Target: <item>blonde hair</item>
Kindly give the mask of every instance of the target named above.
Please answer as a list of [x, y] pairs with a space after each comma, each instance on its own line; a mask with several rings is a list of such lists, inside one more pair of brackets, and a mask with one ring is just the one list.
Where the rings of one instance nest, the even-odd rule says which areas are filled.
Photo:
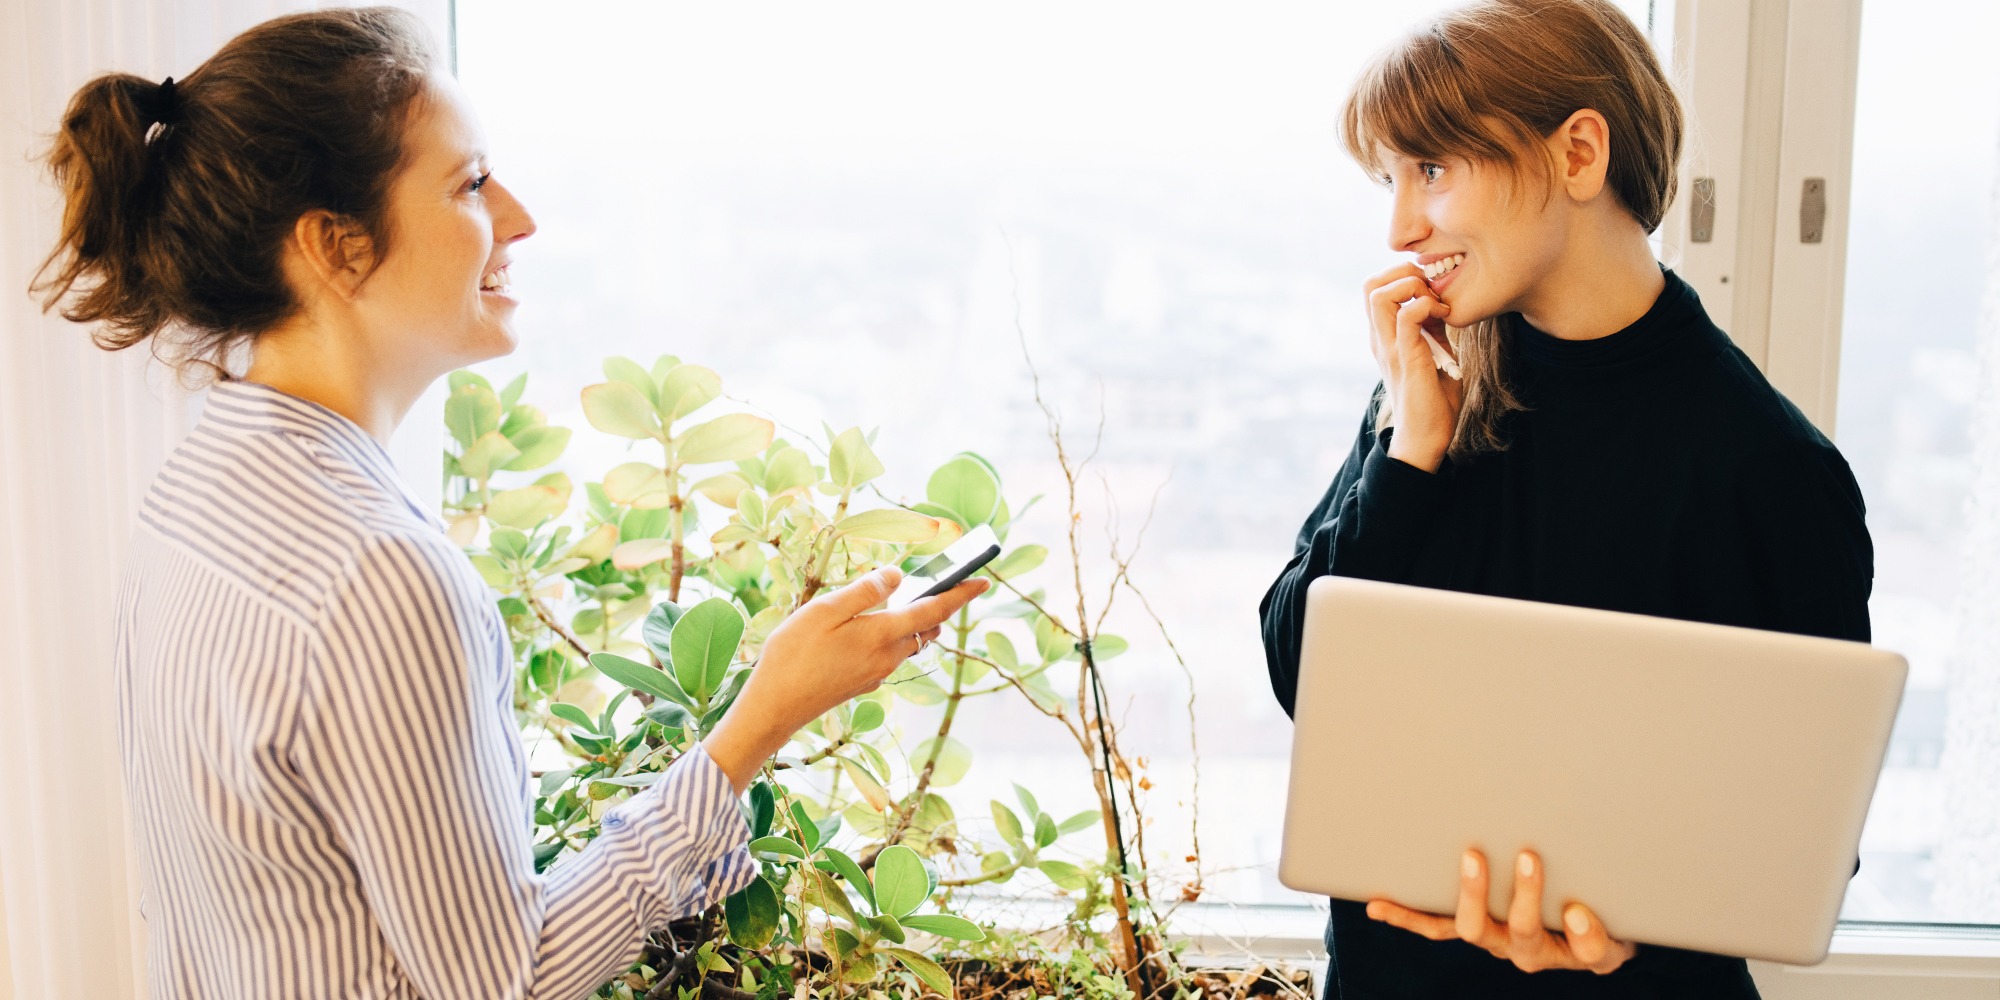
[[[1607, 0], [1482, 0], [1437, 16], [1380, 55], [1363, 71], [1343, 110], [1340, 134], [1350, 155], [1374, 176], [1382, 174], [1382, 150], [1422, 159], [1453, 157], [1506, 167], [1517, 181], [1538, 175], [1549, 186], [1558, 166], [1550, 161], [1540, 173], [1531, 169], [1536, 156], [1548, 156], [1542, 142], [1579, 110], [1592, 109], [1604, 115], [1612, 139], [1605, 183], [1648, 234], [1657, 229], [1674, 195], [1684, 127], [1681, 105], [1646, 38], [1624, 13]], [[1454, 458], [1507, 447], [1500, 425], [1507, 413], [1525, 409], [1507, 385], [1505, 346], [1497, 318], [1451, 332], [1463, 375], [1464, 405], [1449, 453]], [[1385, 399], [1377, 425], [1390, 420]]]

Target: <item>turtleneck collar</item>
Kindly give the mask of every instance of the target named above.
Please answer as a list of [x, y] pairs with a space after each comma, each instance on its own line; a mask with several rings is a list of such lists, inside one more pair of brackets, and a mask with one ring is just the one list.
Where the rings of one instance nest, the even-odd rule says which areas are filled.
[[1630, 391], [1632, 381], [1666, 374], [1680, 362], [1701, 356], [1728, 339], [1710, 320], [1694, 290], [1671, 270], [1663, 267], [1664, 288], [1648, 311], [1626, 328], [1604, 337], [1587, 340], [1565, 340], [1536, 329], [1517, 313], [1505, 316], [1506, 333], [1513, 355], [1513, 374], [1524, 389], [1533, 386], [1599, 388], [1609, 391]]

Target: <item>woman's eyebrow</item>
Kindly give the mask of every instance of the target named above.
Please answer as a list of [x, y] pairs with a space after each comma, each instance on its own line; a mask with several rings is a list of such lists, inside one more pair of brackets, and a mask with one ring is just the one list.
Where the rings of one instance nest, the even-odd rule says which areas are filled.
[[453, 166], [450, 170], [446, 172], [446, 176], [455, 176], [466, 171], [477, 167], [488, 159], [485, 151], [477, 151], [468, 154]]

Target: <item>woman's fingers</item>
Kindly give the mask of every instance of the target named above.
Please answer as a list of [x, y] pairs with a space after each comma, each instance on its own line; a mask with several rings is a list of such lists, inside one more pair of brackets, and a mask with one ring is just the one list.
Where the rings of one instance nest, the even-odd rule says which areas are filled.
[[1429, 289], [1419, 273], [1412, 274], [1371, 288], [1366, 294], [1371, 332], [1371, 348], [1380, 362], [1392, 354], [1396, 338], [1398, 312], [1403, 304], [1417, 298], [1430, 296]]
[[1367, 903], [1366, 912], [1370, 918], [1419, 934], [1433, 941], [1453, 940], [1458, 937], [1453, 917], [1437, 915], [1410, 909], [1386, 900], [1374, 900]]
[[1615, 971], [1635, 954], [1636, 948], [1633, 944], [1611, 938], [1603, 924], [1589, 909], [1581, 904], [1571, 904], [1564, 912], [1565, 937], [1570, 951], [1580, 967], [1602, 975]]
[[1529, 973], [1566, 965], [1562, 948], [1543, 926], [1541, 918], [1543, 875], [1540, 859], [1532, 851], [1523, 851], [1518, 855], [1512, 901], [1508, 911], [1507, 928], [1509, 958], [1518, 967]]
[[907, 636], [936, 629], [969, 602], [985, 592], [990, 586], [990, 581], [984, 578], [973, 578], [959, 584], [950, 590], [935, 596], [916, 600], [903, 607], [882, 612], [869, 616], [871, 620], [879, 620], [880, 625], [892, 636]]
[[1486, 861], [1481, 852], [1469, 849], [1462, 856], [1460, 892], [1455, 918], [1455, 928], [1458, 936], [1464, 940], [1493, 952], [1498, 957], [1505, 957], [1505, 937], [1491, 917], [1488, 908], [1490, 878]]
[[884, 567], [866, 574], [843, 587], [823, 595], [810, 602], [807, 607], [842, 622], [858, 616], [883, 603], [901, 582], [901, 571], [893, 567]]

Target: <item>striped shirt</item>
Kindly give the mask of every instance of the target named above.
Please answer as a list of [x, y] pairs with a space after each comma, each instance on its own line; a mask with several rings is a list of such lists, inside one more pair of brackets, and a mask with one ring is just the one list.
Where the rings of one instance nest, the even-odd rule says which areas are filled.
[[637, 960], [647, 934], [744, 886], [754, 874], [742, 812], [723, 771], [699, 748], [674, 763], [659, 782], [609, 811], [589, 848], [538, 876], [532, 859], [529, 774], [512, 704], [515, 683], [508, 637], [492, 592], [398, 479], [386, 451], [358, 426], [329, 410], [258, 384], [228, 381], [211, 389], [204, 416], [146, 493], [118, 607], [116, 661], [124, 770], [140, 859], [151, 993], [155, 999], [583, 997]]

